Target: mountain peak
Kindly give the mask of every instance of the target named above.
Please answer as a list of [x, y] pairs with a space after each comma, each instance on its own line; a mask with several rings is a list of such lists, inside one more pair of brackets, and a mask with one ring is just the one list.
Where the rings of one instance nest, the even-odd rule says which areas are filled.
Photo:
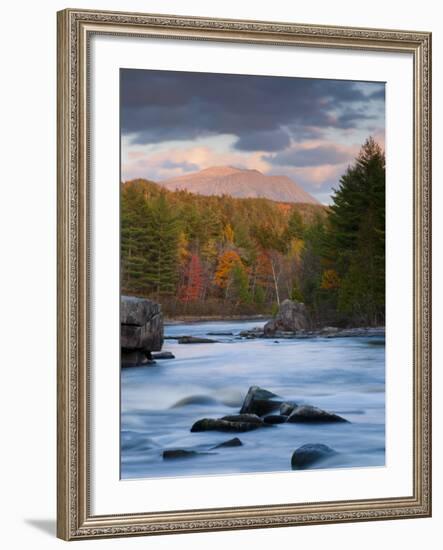
[[238, 168], [228, 165], [226, 166], [217, 166], [209, 167], [198, 172], [197, 173], [201, 174], [217, 176], [224, 176], [235, 173], [241, 172], [242, 170]]
[[239, 198], [265, 198], [279, 202], [320, 204], [319, 202], [287, 176], [268, 176], [255, 169], [246, 169], [229, 166], [213, 166], [193, 173], [159, 182], [159, 184], [170, 190], [186, 190], [192, 193], [204, 195], [227, 195]]

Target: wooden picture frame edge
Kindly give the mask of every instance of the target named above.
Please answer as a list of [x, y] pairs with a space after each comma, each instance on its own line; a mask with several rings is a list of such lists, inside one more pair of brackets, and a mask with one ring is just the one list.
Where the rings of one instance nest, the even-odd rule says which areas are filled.
[[[431, 33], [423, 32], [324, 26], [228, 19], [68, 9], [58, 12], [57, 103], [57, 195], [57, 252], [58, 256], [57, 325], [57, 536], [65, 540], [136, 535], [147, 535], [393, 519], [431, 516], [431, 41]], [[88, 230], [88, 116], [87, 77], [88, 39], [94, 33], [256, 43], [403, 52], [412, 53], [414, 61], [414, 292], [413, 298], [414, 322], [414, 406], [413, 497], [199, 510], [171, 511], [93, 517], [90, 513], [88, 455], [88, 340], [89, 328], [88, 303]]]

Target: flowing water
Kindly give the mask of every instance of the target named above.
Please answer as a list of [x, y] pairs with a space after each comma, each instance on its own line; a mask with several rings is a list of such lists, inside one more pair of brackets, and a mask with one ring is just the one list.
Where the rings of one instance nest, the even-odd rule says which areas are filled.
[[[286, 471], [291, 470], [291, 457], [294, 450], [305, 443], [322, 443], [331, 447], [338, 453], [325, 461], [314, 464], [314, 468], [332, 468], [382, 466], [385, 462], [385, 349], [383, 337], [368, 337], [289, 339], [239, 339], [238, 333], [264, 324], [256, 321], [229, 321], [189, 324], [178, 324], [165, 327], [165, 336], [191, 335], [216, 339], [220, 343], [179, 345], [176, 340], [166, 340], [162, 351], [171, 351], [177, 358], [158, 361], [155, 366], [121, 369], [121, 475], [123, 479]], [[351, 423], [323, 424], [283, 424], [243, 433], [223, 433], [214, 431], [191, 433], [190, 429], [194, 422], [204, 417], [215, 418], [238, 412], [250, 385], [262, 386], [287, 400], [310, 404], [343, 416]], [[162, 454], [165, 449], [183, 449], [207, 452], [190, 458], [164, 460]], [[243, 446], [211, 450], [215, 445], [238, 436]], [[210, 332], [233, 332], [231, 336], [206, 336]], [[191, 396], [193, 403], [187, 404], [180, 401]]]

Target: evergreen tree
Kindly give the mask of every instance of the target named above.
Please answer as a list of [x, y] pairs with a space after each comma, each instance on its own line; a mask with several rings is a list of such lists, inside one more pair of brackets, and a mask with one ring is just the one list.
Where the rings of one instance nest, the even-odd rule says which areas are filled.
[[385, 157], [381, 147], [370, 137], [363, 146], [353, 166], [349, 167], [345, 175], [341, 178], [339, 189], [335, 191], [331, 208], [330, 222], [329, 245], [326, 257], [334, 262], [340, 283], [338, 294], [338, 309], [351, 315], [355, 322], [369, 324], [376, 324], [384, 321], [385, 293]]
[[236, 299], [241, 303], [251, 303], [251, 298], [249, 290], [249, 280], [247, 272], [244, 265], [240, 262], [236, 262], [232, 269], [232, 292], [234, 299]]
[[294, 238], [297, 239], [302, 240], [304, 236], [304, 232], [305, 226], [302, 217], [300, 213], [297, 209], [293, 209], [290, 216], [288, 221], [287, 234], [288, 241]]
[[177, 217], [168, 203], [164, 193], [161, 193], [158, 198], [153, 201], [150, 206], [153, 221], [152, 226], [151, 241], [154, 241], [149, 253], [150, 260], [148, 268], [148, 276], [154, 285], [155, 290], [157, 297], [163, 294], [173, 294], [176, 289], [176, 285], [178, 277], [179, 257], [178, 255], [179, 249], [180, 225]]
[[134, 293], [146, 295], [153, 289], [152, 280], [149, 275], [150, 255], [153, 244], [153, 218], [150, 210], [142, 194], [135, 189], [130, 189], [122, 195], [121, 212], [121, 250], [122, 284], [123, 290], [129, 290]]

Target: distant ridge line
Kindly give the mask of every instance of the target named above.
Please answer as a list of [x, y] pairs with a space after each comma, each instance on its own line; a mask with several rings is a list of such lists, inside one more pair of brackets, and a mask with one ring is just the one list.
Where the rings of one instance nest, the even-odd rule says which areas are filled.
[[220, 196], [227, 195], [237, 198], [266, 198], [278, 202], [322, 204], [287, 176], [268, 176], [255, 169], [245, 169], [232, 166], [213, 166], [194, 173], [157, 182], [161, 186], [171, 191], [186, 190], [192, 193], [209, 196], [214, 195]]

